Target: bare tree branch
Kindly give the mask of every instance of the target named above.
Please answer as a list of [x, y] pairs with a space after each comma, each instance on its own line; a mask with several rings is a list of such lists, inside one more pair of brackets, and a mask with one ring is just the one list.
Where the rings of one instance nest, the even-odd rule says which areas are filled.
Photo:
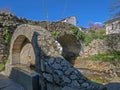
[[109, 9], [112, 14], [112, 18], [115, 17], [113, 18], [120, 17], [120, 0], [111, 0], [111, 4], [112, 4]]

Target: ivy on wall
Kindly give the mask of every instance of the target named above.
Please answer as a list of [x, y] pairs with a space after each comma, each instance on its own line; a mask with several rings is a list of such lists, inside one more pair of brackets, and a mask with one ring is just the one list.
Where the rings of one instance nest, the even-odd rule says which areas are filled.
[[9, 43], [11, 38], [10, 35], [8, 27], [4, 27], [3, 34], [4, 40], [5, 38], [5, 43]]
[[59, 37], [60, 33], [59, 31], [51, 31], [52, 36], [56, 39]]

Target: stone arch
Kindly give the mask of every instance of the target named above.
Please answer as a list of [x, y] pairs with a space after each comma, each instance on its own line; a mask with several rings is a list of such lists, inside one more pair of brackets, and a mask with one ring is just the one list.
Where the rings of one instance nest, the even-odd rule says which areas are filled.
[[[27, 24], [23, 25], [20, 25], [15, 31], [13, 35], [11, 40], [10, 51], [9, 60], [6, 65], [7, 70], [5, 71], [8, 72], [12, 70], [8, 70], [11, 68], [9, 67], [12, 67], [17, 64], [27, 64], [27, 62], [30, 62], [28, 61], [26, 62], [27, 61], [23, 61], [19, 60], [21, 59], [21, 52], [22, 52], [26, 53], [25, 48], [25, 47], [30, 46], [31, 48], [30, 50], [32, 50], [32, 54], [30, 55], [35, 54], [32, 57], [34, 60], [31, 61], [32, 62], [27, 65], [35, 64], [35, 68], [39, 73], [39, 71], [44, 69], [43, 65], [43, 61], [45, 56], [53, 56], [57, 54], [58, 54], [59, 50], [59, 48], [58, 48], [56, 43], [55, 42], [55, 41], [49, 32], [43, 28], [39, 26], [26, 25]], [[27, 59], [29, 59], [29, 54], [28, 56], [22, 55]], [[28, 51], [29, 53], [29, 48], [28, 49], [27, 53]]]
[[25, 44], [26, 42], [26, 44], [31, 42], [29, 40], [26, 36], [22, 35], [18, 35], [20, 36], [16, 37], [15, 41], [13, 42], [13, 46], [11, 46], [10, 50], [11, 48], [11, 56], [12, 60], [11, 58], [11, 64], [19, 64], [20, 62], [20, 53]]
[[66, 59], [70, 61], [71, 60], [75, 60], [75, 58], [79, 55], [80, 55], [81, 50], [82, 52], [82, 48], [83, 48], [81, 43], [79, 39], [78, 41], [77, 39], [74, 35], [68, 34], [64, 34], [66, 35], [63, 35], [57, 38], [57, 40], [61, 45], [63, 49], [62, 52], [63, 57]]
[[12, 48], [11, 54], [12, 52], [11, 56], [12, 54], [12, 59], [11, 64], [27, 64], [31, 65], [35, 64], [35, 56], [33, 46], [29, 37], [28, 38], [24, 35], [19, 35], [14, 42], [13, 46], [10, 47], [12, 47], [11, 50]]
[[[10, 62], [12, 65], [16, 64], [20, 64], [20, 54], [22, 49], [25, 45], [29, 43], [30, 44], [31, 44], [34, 49], [35, 47], [36, 46], [32, 43], [35, 43], [33, 39], [35, 37], [33, 36], [35, 31], [37, 30], [33, 28], [35, 27], [32, 28], [30, 25], [22, 25], [18, 27], [15, 31], [12, 37], [11, 41], [10, 52], [10, 57], [9, 55]], [[39, 58], [35, 56], [35, 59], [39, 59]], [[34, 51], [35, 52], [37, 52], [35, 48]]]

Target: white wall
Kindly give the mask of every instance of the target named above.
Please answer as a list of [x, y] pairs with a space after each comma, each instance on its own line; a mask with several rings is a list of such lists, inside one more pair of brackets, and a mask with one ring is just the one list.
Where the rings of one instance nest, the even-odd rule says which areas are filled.
[[109, 23], [106, 24], [106, 36], [107, 34], [120, 33], [120, 20], [119, 20]]
[[70, 16], [72, 17], [68, 17], [63, 20], [63, 22], [69, 23], [76, 26], [76, 17], [74, 16]]

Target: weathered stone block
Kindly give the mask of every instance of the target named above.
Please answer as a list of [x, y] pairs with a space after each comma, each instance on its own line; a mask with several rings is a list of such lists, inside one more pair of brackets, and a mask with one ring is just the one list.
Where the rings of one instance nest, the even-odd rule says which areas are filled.
[[43, 75], [46, 80], [50, 82], [53, 82], [53, 78], [51, 74], [48, 74], [44, 73]]
[[78, 77], [75, 75], [71, 75], [70, 78], [72, 79], [76, 79]]
[[20, 84], [27, 90], [39, 90], [39, 74], [35, 72], [31, 73], [29, 73], [25, 71], [23, 71], [19, 69], [14, 67], [14, 69], [13, 67], [11, 73], [9, 77], [14, 80]]
[[87, 87], [90, 85], [87, 83], [83, 83], [82, 86], [86, 88]]
[[60, 90], [82, 90], [84, 89], [79, 89], [66, 86]]
[[71, 82], [70, 78], [69, 78], [65, 76], [62, 77], [64, 78], [62, 78], [65, 84], [66, 83], [70, 83]]
[[48, 83], [47, 84], [47, 90], [61, 90], [63, 88], [60, 86]]

